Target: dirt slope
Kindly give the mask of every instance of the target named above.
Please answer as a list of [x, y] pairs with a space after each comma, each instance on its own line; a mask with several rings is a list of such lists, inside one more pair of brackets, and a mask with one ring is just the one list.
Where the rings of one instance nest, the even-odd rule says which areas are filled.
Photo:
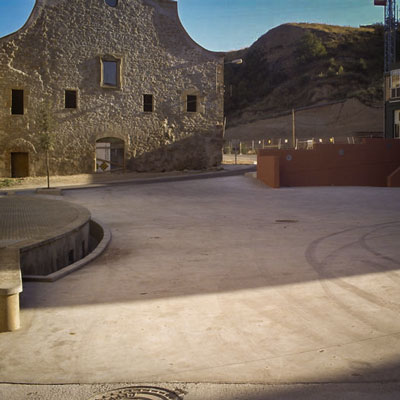
[[[228, 136], [240, 131], [257, 137], [262, 131], [269, 135], [280, 136], [286, 131], [289, 123], [291, 131], [291, 117], [279, 116], [293, 108], [299, 108], [344, 100], [345, 104], [299, 112], [297, 122], [300, 136], [321, 135], [333, 136], [354, 134], [360, 132], [375, 132], [382, 131], [382, 117], [383, 79], [383, 38], [381, 25], [357, 28], [315, 24], [284, 24], [268, 32], [260, 38], [249, 48], [225, 54], [227, 60], [242, 58], [244, 62], [240, 65], [227, 64], [225, 78], [225, 109], [227, 118]], [[271, 121], [271, 116], [278, 116]]]
[[[297, 111], [295, 114], [296, 132], [297, 137], [306, 139], [334, 137], [339, 138], [353, 137], [378, 136], [382, 133], [383, 127], [383, 108], [366, 106], [356, 99], [349, 99], [344, 102], [307, 110]], [[292, 113], [274, 118], [260, 119], [231, 127], [226, 130], [225, 138], [228, 140], [233, 139], [252, 140], [257, 139], [284, 138], [292, 138]]]

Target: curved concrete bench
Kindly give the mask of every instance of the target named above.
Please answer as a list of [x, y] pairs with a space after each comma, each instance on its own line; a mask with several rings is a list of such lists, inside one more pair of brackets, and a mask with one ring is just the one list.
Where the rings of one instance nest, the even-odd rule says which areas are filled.
[[0, 249], [0, 332], [14, 331], [20, 328], [19, 297], [19, 293], [22, 292], [22, 280], [20, 266], [20, 256], [18, 248], [9, 247]]

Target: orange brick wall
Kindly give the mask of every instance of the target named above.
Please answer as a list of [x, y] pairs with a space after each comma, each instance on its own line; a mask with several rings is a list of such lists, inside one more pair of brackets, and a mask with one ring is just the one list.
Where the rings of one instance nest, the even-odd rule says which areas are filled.
[[262, 157], [258, 157], [257, 178], [269, 186], [273, 188], [280, 188], [279, 163], [279, 156], [264, 156]]
[[[331, 185], [344, 186], [387, 186], [389, 177], [400, 165], [400, 140], [392, 139], [365, 139], [363, 144], [316, 144], [313, 150], [270, 150], [266, 149], [258, 151], [258, 160], [257, 175], [260, 180], [272, 187], [287, 186], [327, 186]], [[269, 183], [275, 181], [270, 177], [277, 176], [278, 172], [270, 169], [279, 169], [279, 185], [274, 186]], [[396, 174], [391, 181], [395, 184], [399, 179]], [[278, 158], [279, 162], [270, 161], [271, 156]]]

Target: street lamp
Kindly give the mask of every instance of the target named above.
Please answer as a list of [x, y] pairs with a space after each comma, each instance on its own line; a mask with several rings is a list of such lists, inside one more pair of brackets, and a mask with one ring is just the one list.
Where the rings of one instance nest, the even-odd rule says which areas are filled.
[[231, 61], [226, 62], [223, 64], [233, 64], [238, 65], [243, 63], [243, 59], [239, 58], [241, 59], [235, 59]]

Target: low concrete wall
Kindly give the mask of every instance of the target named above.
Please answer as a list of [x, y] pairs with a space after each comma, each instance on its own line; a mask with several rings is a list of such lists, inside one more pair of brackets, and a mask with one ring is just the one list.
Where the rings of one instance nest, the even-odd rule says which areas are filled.
[[[388, 177], [400, 167], [400, 140], [393, 139], [389, 140], [381, 139], [365, 139], [362, 144], [316, 144], [313, 150], [296, 150], [292, 149], [282, 150], [270, 150], [266, 149], [258, 151], [258, 164], [257, 171], [259, 179], [273, 187], [280, 187], [269, 184], [277, 174], [276, 168], [279, 170], [279, 186], [328, 186], [332, 185], [343, 186], [388, 186]], [[390, 181], [392, 186], [400, 186], [396, 173]], [[271, 156], [279, 158], [279, 163], [272, 162]]]
[[20, 251], [22, 255], [20, 259], [22, 275], [47, 275], [57, 271], [85, 257], [89, 250], [89, 219], [83, 225], [71, 231], [63, 233], [62, 235], [26, 246], [22, 247]]
[[109, 230], [106, 228], [104, 224], [102, 224], [98, 221], [97, 221], [92, 218], [90, 222], [89, 229], [89, 250], [90, 252], [94, 250], [102, 241], [104, 237], [105, 233], [105, 230]]
[[[62, 201], [45, 201], [32, 197], [19, 196], [14, 199], [2, 201], [2, 209], [1, 220], [6, 228], [0, 242], [0, 332], [14, 331], [20, 328], [19, 294], [22, 290], [22, 274], [24, 279], [36, 281], [52, 282], [82, 267], [100, 255], [105, 250], [111, 239], [111, 233], [109, 229], [97, 221], [93, 221], [88, 210], [80, 206], [66, 203]], [[7, 230], [10, 226], [14, 226], [15, 230]], [[34, 229], [34, 235], [30, 229], [33, 225]]]
[[47, 275], [24, 275], [24, 281], [41, 282], [53, 282], [80, 269], [95, 259], [103, 253], [111, 241], [111, 230], [104, 224], [97, 220], [91, 219], [90, 222], [90, 235], [89, 254], [85, 257], [79, 260], [74, 263]]

